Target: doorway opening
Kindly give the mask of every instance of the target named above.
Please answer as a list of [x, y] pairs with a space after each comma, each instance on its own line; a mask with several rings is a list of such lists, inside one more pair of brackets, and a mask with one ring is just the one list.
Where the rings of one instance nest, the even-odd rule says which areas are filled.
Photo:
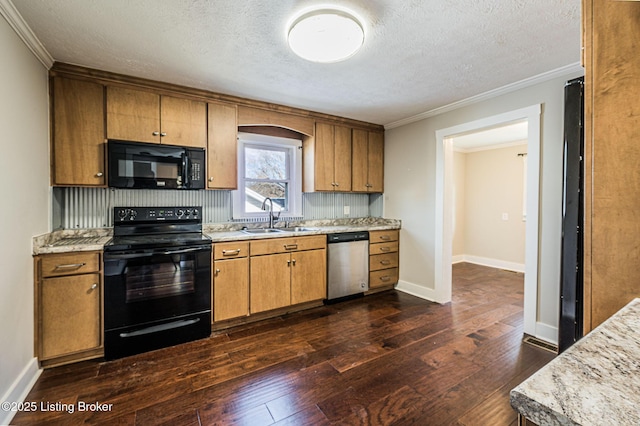
[[458, 136], [498, 127], [517, 122], [526, 122], [527, 130], [527, 154], [526, 199], [524, 208], [526, 212], [525, 238], [524, 321], [524, 334], [536, 335], [538, 255], [538, 220], [540, 153], [540, 122], [541, 104], [532, 106], [436, 131], [436, 198], [435, 249], [435, 291], [436, 301], [443, 303], [451, 301], [452, 285], [453, 199], [453, 160], [454, 138]]

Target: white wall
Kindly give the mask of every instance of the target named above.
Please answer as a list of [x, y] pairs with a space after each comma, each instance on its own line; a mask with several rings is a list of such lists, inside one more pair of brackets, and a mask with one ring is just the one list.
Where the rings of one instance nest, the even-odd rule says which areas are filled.
[[[0, 15], [0, 117], [0, 198], [3, 204], [0, 213], [0, 401], [12, 401], [20, 397], [37, 371], [33, 348], [34, 333], [32, 236], [48, 232], [50, 214], [49, 167], [48, 78], [46, 69], [24, 44], [4, 18]], [[0, 425], [7, 422], [7, 412], [0, 411]]]
[[554, 329], [558, 325], [562, 184], [564, 85], [566, 81], [579, 75], [575, 72], [556, 78], [399, 127], [385, 131], [385, 217], [402, 219], [400, 257], [400, 285], [410, 289], [424, 289], [426, 294], [435, 289], [435, 251], [436, 131], [538, 104], [542, 104], [541, 124], [541, 150], [539, 242], [538, 288], [537, 323]]
[[[519, 145], [471, 152], [466, 154], [464, 196], [464, 253], [470, 261], [503, 267], [511, 264], [511, 269], [524, 272], [525, 262], [525, 223], [522, 218], [524, 191], [524, 163], [518, 154], [527, 152], [527, 145]], [[505, 212], [508, 216], [506, 220], [502, 216]]]

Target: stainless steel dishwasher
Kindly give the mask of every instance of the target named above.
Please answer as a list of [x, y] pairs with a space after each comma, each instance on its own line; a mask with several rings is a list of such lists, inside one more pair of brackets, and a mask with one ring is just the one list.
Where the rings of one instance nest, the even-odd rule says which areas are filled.
[[328, 234], [328, 297], [329, 301], [366, 292], [369, 287], [369, 232], [351, 232]]

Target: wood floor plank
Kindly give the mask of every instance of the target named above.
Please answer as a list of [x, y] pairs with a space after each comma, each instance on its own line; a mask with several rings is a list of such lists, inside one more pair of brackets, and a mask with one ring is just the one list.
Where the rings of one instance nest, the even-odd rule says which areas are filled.
[[77, 407], [78, 401], [114, 404], [109, 412], [86, 412], [42, 411], [17, 413], [12, 423], [18, 425], [48, 424], [171, 425], [357, 425], [516, 425], [516, 416], [509, 406], [509, 390], [551, 360], [554, 354], [523, 343], [523, 274], [462, 263], [453, 266], [453, 295], [451, 304], [439, 305], [393, 290], [215, 332], [210, 338], [108, 362], [96, 360], [45, 370], [27, 397], [27, 401], [58, 401]]

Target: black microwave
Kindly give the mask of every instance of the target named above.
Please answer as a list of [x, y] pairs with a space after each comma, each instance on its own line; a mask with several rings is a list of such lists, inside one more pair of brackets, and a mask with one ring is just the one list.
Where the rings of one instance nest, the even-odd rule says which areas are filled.
[[165, 189], [205, 189], [205, 150], [201, 148], [196, 148], [114, 140], [108, 140], [108, 186], [116, 188]]

